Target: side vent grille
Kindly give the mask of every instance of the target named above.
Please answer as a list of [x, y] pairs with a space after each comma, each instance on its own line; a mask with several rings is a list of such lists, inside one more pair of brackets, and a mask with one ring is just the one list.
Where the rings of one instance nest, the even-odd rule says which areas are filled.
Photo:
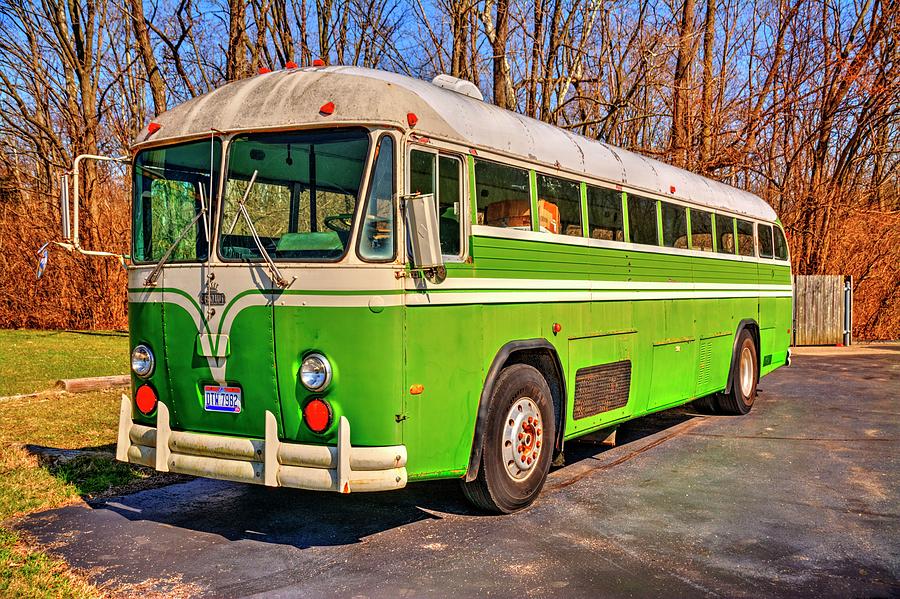
[[705, 390], [710, 383], [712, 351], [712, 343], [709, 341], [701, 341], [699, 345], [699, 363], [697, 385], [697, 389]]
[[631, 376], [631, 360], [626, 360], [612, 363], [587, 367], [580, 369], [576, 372], [574, 405], [573, 410], [575, 419], [582, 419], [625, 406], [628, 402]]

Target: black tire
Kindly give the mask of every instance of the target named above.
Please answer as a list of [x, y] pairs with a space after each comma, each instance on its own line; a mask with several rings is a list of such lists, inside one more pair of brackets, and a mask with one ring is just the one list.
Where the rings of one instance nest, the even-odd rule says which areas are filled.
[[709, 395], [697, 399], [692, 403], [695, 410], [702, 414], [713, 415], [718, 413], [718, 396], [715, 394]]
[[745, 415], [750, 412], [756, 397], [757, 385], [759, 378], [759, 369], [758, 350], [752, 334], [744, 328], [739, 335], [738, 341], [733, 359], [732, 383], [730, 392], [721, 394], [717, 398], [717, 411], [722, 414], [733, 415]]
[[[481, 461], [477, 477], [473, 482], [462, 482], [463, 493], [469, 501], [485, 511], [507, 514], [521, 510], [532, 504], [542, 489], [551, 465], [555, 435], [555, 422], [551, 391], [545, 379], [536, 368], [523, 364], [516, 364], [502, 369], [494, 385], [487, 414], [487, 427], [482, 443]], [[534, 428], [523, 421], [524, 430], [517, 427], [521, 416], [514, 419], [508, 418], [512, 410], [523, 404], [530, 400], [539, 413], [540, 420]], [[519, 470], [514, 460], [504, 460], [504, 446], [518, 455], [538, 455], [532, 465], [514, 475], [510, 470]], [[523, 430], [532, 449], [521, 450], [506, 445], [505, 432]], [[508, 425], [511, 421], [516, 421], [516, 426]]]

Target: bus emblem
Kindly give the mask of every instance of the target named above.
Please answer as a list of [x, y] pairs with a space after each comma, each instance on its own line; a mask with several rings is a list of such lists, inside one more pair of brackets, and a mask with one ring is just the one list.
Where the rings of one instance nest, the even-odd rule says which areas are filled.
[[218, 291], [217, 285], [214, 283], [210, 283], [205, 291], [201, 292], [199, 298], [201, 305], [212, 306], [220, 306], [225, 305], [225, 295]]

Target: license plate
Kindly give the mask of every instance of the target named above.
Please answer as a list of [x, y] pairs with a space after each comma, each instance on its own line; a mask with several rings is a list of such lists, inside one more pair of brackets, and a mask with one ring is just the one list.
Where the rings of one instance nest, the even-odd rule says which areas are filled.
[[241, 412], [242, 402], [242, 390], [237, 387], [233, 387], [210, 385], [204, 386], [204, 407], [206, 411], [234, 413], [236, 414]]

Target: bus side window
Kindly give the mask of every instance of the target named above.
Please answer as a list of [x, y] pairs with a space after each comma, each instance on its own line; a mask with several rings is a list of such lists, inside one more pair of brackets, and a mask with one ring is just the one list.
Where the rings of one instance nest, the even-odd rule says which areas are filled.
[[775, 235], [774, 240], [775, 257], [779, 260], [788, 260], [788, 250], [785, 237], [780, 227], [775, 227], [774, 230]]
[[589, 232], [591, 238], [621, 242], [625, 240], [624, 235], [622, 200], [622, 192], [609, 189], [587, 186], [587, 197]]
[[537, 183], [539, 206], [542, 214], [541, 231], [579, 237], [583, 236], [581, 213], [580, 184], [575, 182], [537, 173]]
[[753, 225], [751, 222], [737, 219], [737, 231], [738, 251], [740, 256], [755, 256], [754, 244]]
[[657, 201], [635, 195], [627, 194], [630, 239], [631, 243], [659, 246], [658, 238]]
[[661, 202], [662, 216], [663, 238], [663, 246], [683, 249], [688, 249], [687, 234], [686, 207], [672, 204], [665, 202]]
[[409, 175], [409, 193], [414, 194], [432, 194], [436, 193], [435, 189], [436, 169], [435, 161], [436, 155], [430, 152], [413, 150], [410, 152]]
[[475, 159], [475, 171], [477, 218], [477, 224], [498, 227], [531, 230], [531, 204], [529, 182], [529, 174], [526, 170], [483, 160]]
[[759, 253], [760, 257], [767, 258], [773, 258], [773, 240], [772, 227], [768, 225], [758, 224], [757, 227], [758, 231]]
[[718, 214], [715, 216], [716, 231], [718, 239], [717, 250], [720, 253], [735, 254], [734, 218]]
[[692, 248], [695, 250], [706, 251], [713, 251], [713, 242], [711, 213], [703, 211], [691, 209], [690, 215], [691, 223]]
[[370, 261], [391, 261], [395, 254], [395, 228], [394, 181], [394, 163], [393, 140], [389, 135], [383, 135], [376, 150], [376, 160], [371, 177], [366, 208], [359, 245], [360, 258]]
[[459, 256], [461, 252], [462, 223], [461, 164], [457, 158], [441, 155], [438, 161], [438, 202], [440, 225], [440, 242], [443, 255], [452, 256]]

